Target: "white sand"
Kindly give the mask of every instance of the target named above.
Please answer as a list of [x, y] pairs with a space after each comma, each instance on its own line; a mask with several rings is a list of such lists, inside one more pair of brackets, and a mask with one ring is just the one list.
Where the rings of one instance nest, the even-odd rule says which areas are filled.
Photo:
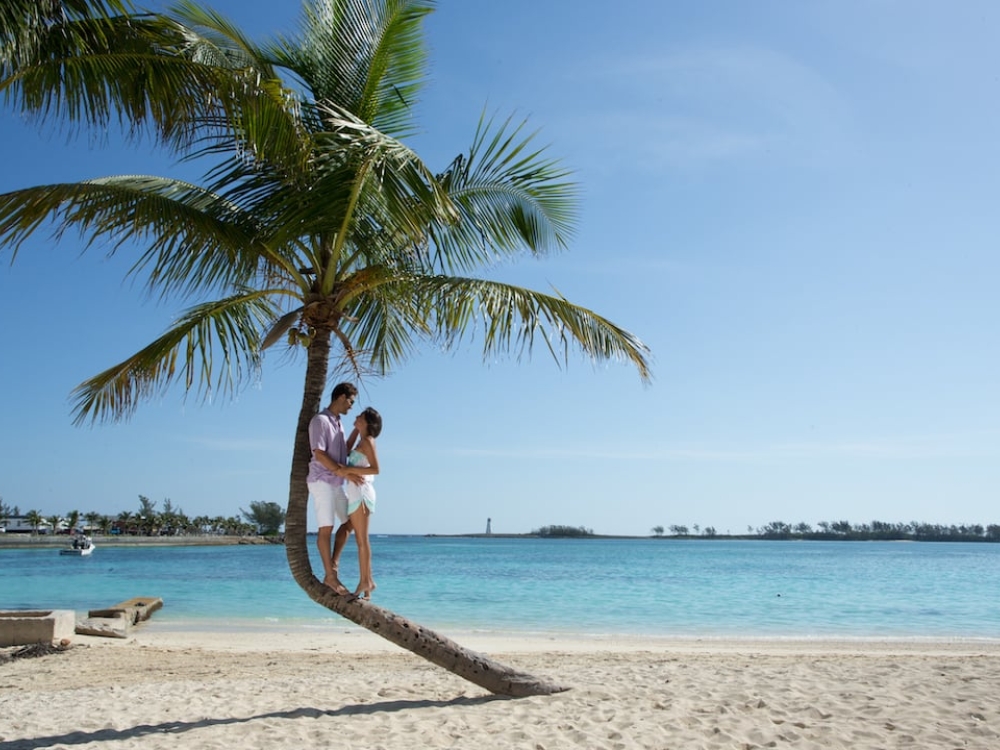
[[516, 668], [572, 686], [570, 692], [523, 699], [500, 698], [348, 624], [314, 634], [165, 632], [148, 622], [126, 641], [77, 636], [68, 652], [0, 664], [0, 750], [47, 748], [144, 749], [204, 748], [290, 750], [304, 748], [413, 750], [421, 748], [525, 748], [536, 750], [567, 748], [990, 748], [1000, 748], [1000, 642], [797, 642], [681, 641], [615, 638], [573, 640], [455, 637], [458, 642]]

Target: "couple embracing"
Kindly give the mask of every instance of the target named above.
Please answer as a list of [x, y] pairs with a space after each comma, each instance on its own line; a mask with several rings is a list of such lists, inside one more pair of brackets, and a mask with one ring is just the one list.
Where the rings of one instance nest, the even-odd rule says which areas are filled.
[[[375, 507], [374, 476], [380, 473], [375, 441], [382, 429], [382, 418], [375, 409], [367, 407], [355, 419], [351, 433], [346, 438], [340, 418], [352, 409], [359, 390], [352, 383], [339, 383], [333, 390], [330, 404], [312, 419], [308, 428], [312, 454], [307, 482], [315, 503], [318, 525], [317, 545], [324, 569], [324, 584], [342, 595], [368, 598], [376, 586], [372, 577], [369, 535], [369, 518]], [[351, 530], [355, 533], [359, 560], [360, 582], [352, 595], [339, 579], [338, 571], [340, 556]], [[341, 522], [334, 535], [333, 528], [337, 519]]]

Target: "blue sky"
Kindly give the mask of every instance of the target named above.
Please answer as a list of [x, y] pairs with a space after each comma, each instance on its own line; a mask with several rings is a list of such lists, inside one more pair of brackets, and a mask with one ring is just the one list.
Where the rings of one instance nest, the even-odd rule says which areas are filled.
[[[992, 2], [945, 3], [895, 0], [660, 2], [466, 2], [443, 0], [426, 23], [433, 72], [417, 116], [423, 132], [411, 142], [432, 167], [442, 167], [467, 147], [482, 109], [526, 118], [580, 181], [583, 196], [577, 234], [568, 253], [497, 269], [494, 275], [536, 288], [552, 287], [637, 334], [654, 352], [654, 382], [647, 387], [623, 363], [593, 364], [578, 355], [562, 370], [541, 350], [529, 361], [483, 361], [474, 345], [446, 353], [428, 346], [389, 378], [364, 384], [359, 406], [374, 405], [385, 417], [374, 533], [457, 533], [482, 531], [525, 532], [549, 524], [581, 525], [603, 534], [648, 534], [652, 526], [688, 525], [738, 533], [775, 521], [998, 523], [995, 496], [1000, 483], [1000, 302], [997, 297], [1000, 175], [1000, 6]], [[182, 306], [145, 299], [141, 288], [122, 282], [129, 252], [110, 260], [69, 234], [58, 244], [38, 233], [12, 265], [0, 264], [0, 386], [4, 395], [0, 453], [0, 496], [9, 504], [46, 513], [137, 510], [139, 494], [179, 506], [190, 515], [234, 515], [254, 501], [284, 501], [304, 360], [269, 353], [261, 379], [233, 400], [204, 406], [176, 391], [143, 406], [129, 423], [80, 429], [71, 425], [69, 393], [80, 382], [135, 351], [163, 331]], [[181, 173], [161, 154], [57, 131], [37, 132], [7, 109], [0, 116], [0, 191], [116, 173]], [[223, 0], [212, 4], [256, 36], [294, 29], [297, 3]]]

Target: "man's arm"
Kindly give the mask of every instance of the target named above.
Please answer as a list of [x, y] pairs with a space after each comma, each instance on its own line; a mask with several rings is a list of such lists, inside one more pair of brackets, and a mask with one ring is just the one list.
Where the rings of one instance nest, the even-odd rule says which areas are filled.
[[364, 478], [352, 473], [353, 468], [345, 464], [341, 464], [333, 460], [326, 451], [318, 448], [313, 450], [313, 454], [317, 461], [335, 475], [359, 485], [364, 482]]
[[315, 459], [322, 465], [332, 473], [337, 476], [342, 476], [342, 473], [344, 466], [333, 460], [325, 450], [318, 448], [314, 448], [312, 452]]

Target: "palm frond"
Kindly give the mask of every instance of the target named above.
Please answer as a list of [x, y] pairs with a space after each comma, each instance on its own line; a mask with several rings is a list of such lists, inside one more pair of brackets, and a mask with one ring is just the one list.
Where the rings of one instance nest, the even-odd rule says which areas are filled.
[[[30, 25], [19, 38], [0, 43], [0, 91], [31, 117], [61, 119], [70, 130], [90, 125], [102, 130], [116, 122], [128, 135], [137, 136], [150, 130], [166, 144], [184, 154], [199, 140], [217, 150], [232, 150], [253, 161], [266, 157], [286, 169], [302, 168], [307, 161], [302, 146], [301, 110], [297, 96], [280, 81], [269, 61], [239, 31], [220, 16], [186, 1], [174, 9], [176, 15], [138, 15], [106, 16], [63, 13], [45, 23]], [[107, 0], [110, 10], [123, 6], [116, 0]]]
[[570, 173], [533, 144], [535, 133], [524, 134], [525, 121], [513, 126], [510, 119], [495, 128], [493, 120], [482, 116], [469, 153], [458, 157], [438, 179], [460, 212], [460, 221], [433, 226], [432, 234], [437, 253], [436, 259], [443, 272], [467, 271], [495, 262], [501, 257], [527, 251], [538, 254], [566, 246], [572, 234], [578, 198], [578, 186], [570, 180]]
[[415, 293], [414, 281], [420, 277], [401, 271], [399, 263], [381, 264], [368, 263], [358, 270], [345, 276], [340, 282], [339, 301], [344, 312], [339, 330], [344, 347], [354, 361], [364, 361], [370, 371], [380, 376], [388, 374], [394, 367], [404, 362], [414, 350], [418, 340], [431, 338], [433, 334]]
[[419, 91], [425, 79], [426, 55], [421, 27], [424, 17], [434, 9], [434, 0], [385, 0], [376, 4], [365, 0], [311, 0], [305, 4], [298, 37], [280, 39], [270, 50], [275, 59], [294, 72], [310, 92], [317, 104], [336, 104], [392, 136], [401, 137], [412, 132], [413, 109]]
[[163, 296], [177, 291], [188, 295], [199, 290], [228, 288], [249, 282], [269, 256], [269, 250], [257, 240], [258, 228], [250, 216], [220, 197], [183, 181], [147, 176], [119, 176], [66, 184], [41, 186], [0, 195], [0, 245], [9, 244], [15, 251], [48, 218], [56, 221], [55, 237], [74, 227], [87, 237], [87, 248], [102, 240], [109, 244], [111, 253], [128, 241], [147, 244], [132, 267], [131, 274], [146, 273], [150, 290], [157, 289]]
[[275, 322], [265, 336], [261, 344], [261, 349], [266, 350], [283, 338], [301, 316], [303, 307], [297, 307], [297, 308], [285, 314]]
[[[330, 106], [326, 120], [334, 129], [314, 135], [316, 144], [313, 160], [313, 180], [305, 202], [302, 193], [287, 193], [283, 198], [285, 225], [310, 233], [333, 232], [342, 247], [351, 242], [354, 222], [363, 222], [365, 217], [377, 216], [384, 233], [407, 238], [411, 242], [424, 242], [428, 222], [434, 220], [443, 223], [457, 219], [457, 212], [432, 173], [409, 147], [355, 117], [345, 110]], [[337, 264], [341, 253], [337, 250], [331, 260]], [[337, 224], [331, 223], [331, 217], [336, 217]]]
[[[47, 27], [62, 25], [72, 21], [91, 20], [99, 21], [131, 12], [134, 6], [127, 0], [5, 0], [0, 6], [0, 71], [4, 64], [16, 64], [33, 56], [39, 35], [45, 32]], [[7, 77], [0, 74], [0, 79]]]
[[[392, 293], [382, 293], [375, 291], [360, 297], [351, 308], [351, 322], [344, 326], [345, 334], [359, 353], [358, 358], [364, 360], [372, 372], [379, 376], [385, 376], [409, 358], [416, 349], [420, 340], [430, 338], [431, 333], [426, 322], [417, 312], [413, 302]], [[392, 289], [385, 292], [396, 292]]]
[[0, 58], [0, 90], [24, 112], [34, 117], [62, 119], [70, 130], [89, 125], [103, 130], [115, 122], [131, 135], [138, 135], [150, 122], [165, 143], [182, 146], [190, 141], [194, 124], [210, 119], [207, 114], [218, 107], [219, 101], [205, 94], [225, 85], [225, 78], [208, 66], [193, 64], [174, 53], [181, 41], [175, 26], [156, 16], [132, 16], [64, 18], [34, 30], [30, 41], [6, 48]]
[[592, 311], [571, 303], [559, 294], [550, 295], [499, 282], [447, 276], [420, 279], [416, 293], [427, 319], [431, 321], [438, 338], [452, 347], [469, 335], [482, 337], [483, 357], [487, 358], [513, 351], [518, 359], [530, 356], [538, 335], [557, 362], [566, 363], [571, 349], [577, 349], [593, 360], [613, 360], [629, 362], [636, 367], [644, 382], [651, 379], [648, 347], [632, 334]]
[[272, 292], [256, 290], [242, 293], [193, 307], [164, 334], [134, 355], [83, 383], [73, 391], [75, 423], [114, 421], [129, 418], [141, 401], [162, 393], [178, 378], [182, 378], [186, 392], [195, 389], [204, 400], [216, 393], [227, 396], [259, 371], [261, 330], [276, 317], [276, 309], [269, 296]]
[[[426, 244], [428, 222], [453, 222], [459, 214], [428, 168], [410, 148], [340, 108], [324, 107], [326, 123], [332, 130], [310, 134], [311, 154], [307, 173], [290, 174], [284, 170], [233, 159], [224, 161], [206, 175], [209, 192], [218, 193], [237, 205], [261, 227], [260, 241], [274, 248], [291, 247], [307, 238], [334, 237], [333, 246], [318, 244], [331, 250], [327, 257], [311, 256], [305, 265], [335, 273], [345, 247], [364, 251], [370, 239], [385, 242], [388, 236], [395, 243]], [[327, 276], [324, 285], [328, 289], [334, 278]]]
[[278, 77], [272, 67], [266, 63], [255, 43], [223, 15], [209, 8], [187, 0], [181, 0], [168, 9], [166, 16], [177, 22], [185, 37], [184, 56], [195, 62], [214, 67], [220, 67], [235, 70], [253, 68], [263, 79], [273, 79]]
[[171, 8], [169, 19], [184, 42], [176, 46], [176, 52], [189, 61], [214, 69], [222, 80], [212, 94], [222, 104], [214, 117], [201, 123], [203, 134], [207, 133], [201, 148], [193, 150], [188, 159], [215, 153], [235, 154], [255, 165], [270, 164], [285, 172], [297, 172], [306, 168], [309, 151], [308, 129], [303, 122], [300, 95], [282, 81], [273, 61], [264, 48], [256, 44], [221, 14], [186, 0]]

